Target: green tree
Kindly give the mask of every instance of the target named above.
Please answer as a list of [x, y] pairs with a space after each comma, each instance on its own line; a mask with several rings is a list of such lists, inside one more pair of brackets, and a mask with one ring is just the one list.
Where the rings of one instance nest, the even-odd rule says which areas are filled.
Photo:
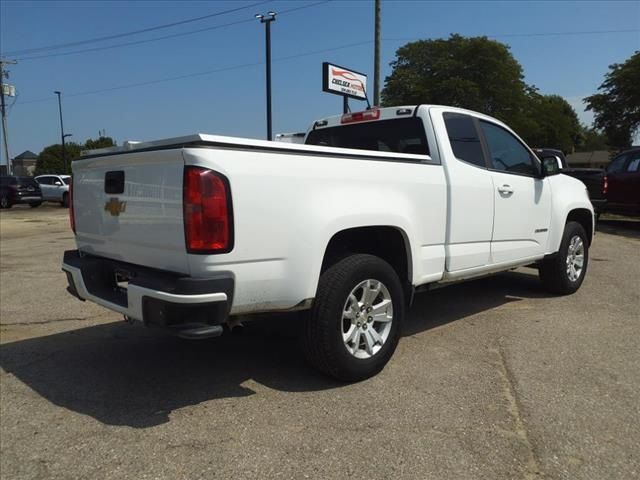
[[109, 147], [117, 145], [116, 144], [112, 137], [100, 136], [97, 140], [91, 139], [87, 139], [84, 146], [84, 150], [89, 150]]
[[46, 147], [39, 153], [36, 165], [36, 170], [35, 174], [38, 175], [49, 173], [66, 174], [70, 173], [70, 162], [80, 157], [82, 146], [74, 142], [65, 143], [65, 157], [67, 161], [65, 166], [62, 157], [62, 144], [54, 144]]
[[526, 142], [533, 146], [556, 148], [570, 153], [583, 141], [583, 129], [573, 108], [565, 99], [557, 95], [540, 95], [536, 93], [529, 96], [529, 105], [526, 110], [527, 117], [532, 120], [528, 130], [521, 132]]
[[396, 53], [396, 59], [391, 64], [392, 72], [386, 79], [382, 94], [384, 106], [425, 103], [442, 104], [461, 107], [485, 113], [500, 119], [513, 126], [523, 124], [523, 111], [526, 105], [528, 89], [524, 81], [522, 68], [504, 44], [484, 37], [466, 38], [456, 34], [445, 40], [422, 40], [409, 43], [399, 48]]
[[396, 54], [396, 60], [391, 63], [392, 72], [386, 79], [382, 94], [384, 106], [422, 103], [441, 104], [466, 108], [490, 115], [503, 121], [521, 135], [531, 146], [554, 147], [571, 152], [581, 140], [582, 129], [575, 112], [569, 103], [557, 95], [540, 95], [535, 87], [524, 83], [522, 67], [513, 56], [505, 44], [482, 37], [466, 38], [456, 34], [445, 40], [423, 40], [409, 43], [399, 48]]
[[64, 165], [62, 159], [62, 148], [61, 144], [55, 144], [45, 147], [39, 155], [36, 165], [36, 175], [46, 174], [47, 173], [70, 174], [70, 162], [80, 158], [81, 151], [108, 147], [117, 145], [111, 137], [102, 136], [97, 139], [87, 139], [85, 143], [81, 145], [73, 142], [65, 143], [65, 156], [68, 166]]
[[602, 150], [609, 150], [609, 146], [607, 142], [607, 136], [601, 132], [597, 130], [588, 128], [583, 128], [582, 137], [582, 141], [577, 150], [583, 152], [588, 152]]
[[640, 51], [636, 51], [632, 56], [623, 63], [610, 65], [604, 81], [598, 88], [599, 93], [586, 97], [587, 109], [594, 111], [594, 127], [603, 131], [607, 137], [610, 145], [617, 148], [624, 148], [630, 146], [635, 132], [640, 128]]

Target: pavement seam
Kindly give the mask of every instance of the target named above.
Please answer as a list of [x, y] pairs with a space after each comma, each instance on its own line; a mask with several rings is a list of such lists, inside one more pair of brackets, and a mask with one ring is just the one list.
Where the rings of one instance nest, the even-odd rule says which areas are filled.
[[514, 422], [514, 432], [519, 440], [526, 446], [528, 452], [528, 456], [526, 464], [526, 472], [524, 478], [528, 480], [541, 478], [544, 475], [540, 467], [540, 463], [534, 447], [529, 437], [525, 423], [522, 417], [522, 406], [515, 385], [515, 378], [508, 364], [502, 343], [498, 342], [498, 349], [493, 351], [497, 354], [499, 359], [498, 370], [503, 381], [503, 391], [504, 397], [507, 402], [507, 409]]
[[29, 321], [6, 323], [0, 323], [0, 327], [11, 326], [20, 326], [41, 325], [55, 323], [59, 322], [76, 321], [83, 321], [91, 319], [93, 317], [70, 317], [68, 318], [54, 319], [39, 321]]

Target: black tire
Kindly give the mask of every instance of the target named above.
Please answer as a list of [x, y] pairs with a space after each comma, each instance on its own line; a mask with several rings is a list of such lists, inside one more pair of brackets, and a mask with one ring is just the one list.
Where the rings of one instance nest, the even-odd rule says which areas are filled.
[[[563, 295], [571, 294], [577, 291], [580, 287], [583, 281], [587, 271], [589, 255], [589, 244], [587, 235], [582, 225], [576, 222], [568, 222], [565, 227], [559, 251], [555, 256], [542, 262], [539, 268], [539, 276], [545, 289], [552, 293]], [[578, 277], [572, 280], [569, 275], [567, 265], [567, 258], [570, 254], [569, 249], [572, 241], [575, 237], [579, 237], [582, 242], [584, 253], [584, 258], [583, 265]]]
[[39, 207], [42, 203], [43, 202], [30, 202], [29, 204], [31, 208], [35, 208]]
[[[405, 303], [402, 286], [395, 270], [385, 261], [372, 255], [356, 254], [342, 259], [328, 269], [321, 275], [316, 296], [310, 313], [305, 322], [303, 334], [303, 346], [306, 357], [312, 365], [321, 371], [337, 379], [345, 381], [359, 381], [370, 377], [381, 371], [394, 353], [401, 333], [401, 326], [405, 312]], [[377, 352], [368, 358], [358, 358], [348, 351], [343, 339], [343, 309], [351, 291], [362, 282], [370, 279], [380, 282], [386, 287], [392, 303], [393, 317], [387, 338]]]
[[68, 193], [64, 193], [62, 199], [61, 206], [65, 208], [68, 208], [69, 206], [69, 195]]
[[4, 209], [7, 208], [11, 208], [12, 205], [9, 199], [5, 194], [4, 196], [0, 197], [0, 208]]

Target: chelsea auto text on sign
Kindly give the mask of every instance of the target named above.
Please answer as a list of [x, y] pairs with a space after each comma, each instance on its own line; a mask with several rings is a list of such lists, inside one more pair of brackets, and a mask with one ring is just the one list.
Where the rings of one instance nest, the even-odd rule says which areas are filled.
[[323, 62], [323, 91], [362, 100], [366, 99], [366, 89], [367, 75], [326, 62]]

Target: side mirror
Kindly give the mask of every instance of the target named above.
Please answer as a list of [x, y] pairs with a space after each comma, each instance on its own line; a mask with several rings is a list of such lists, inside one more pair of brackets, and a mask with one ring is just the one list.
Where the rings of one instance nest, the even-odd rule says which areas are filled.
[[55, 181], [54, 184], [56, 186], [62, 186], [62, 183], [59, 181]]
[[559, 160], [556, 156], [551, 155], [549, 156], [545, 156], [541, 158], [542, 166], [542, 176], [544, 177], [558, 174], [560, 173]]

